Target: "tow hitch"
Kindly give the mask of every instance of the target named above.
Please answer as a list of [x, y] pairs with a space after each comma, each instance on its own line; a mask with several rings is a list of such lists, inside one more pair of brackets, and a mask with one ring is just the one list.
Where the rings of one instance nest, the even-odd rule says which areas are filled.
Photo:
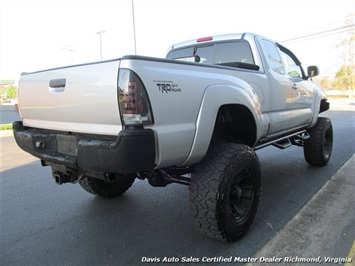
[[52, 174], [54, 178], [56, 183], [60, 185], [64, 184], [65, 183], [76, 183], [79, 179], [79, 177], [80, 176], [69, 173], [65, 173], [54, 170], [52, 170]]

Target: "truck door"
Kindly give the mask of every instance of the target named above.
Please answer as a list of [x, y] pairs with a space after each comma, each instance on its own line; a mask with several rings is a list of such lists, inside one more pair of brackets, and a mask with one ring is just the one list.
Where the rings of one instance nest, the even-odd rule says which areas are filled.
[[272, 135], [292, 129], [294, 124], [292, 120], [293, 116], [294, 103], [294, 92], [290, 85], [290, 81], [286, 73], [285, 67], [281, 58], [280, 51], [274, 42], [264, 38], [260, 37], [259, 42], [262, 46], [263, 52], [262, 54], [265, 62], [265, 70], [269, 83], [269, 107], [267, 112], [270, 118], [270, 125], [268, 135]]
[[291, 106], [293, 110], [293, 119], [294, 126], [302, 126], [307, 125], [311, 122], [312, 118], [312, 104], [314, 97], [314, 88], [312, 82], [308, 82], [308, 77], [306, 77], [299, 61], [292, 52], [285, 48], [280, 45], [280, 52], [284, 63], [286, 74], [289, 80], [289, 85], [292, 89], [293, 97]]

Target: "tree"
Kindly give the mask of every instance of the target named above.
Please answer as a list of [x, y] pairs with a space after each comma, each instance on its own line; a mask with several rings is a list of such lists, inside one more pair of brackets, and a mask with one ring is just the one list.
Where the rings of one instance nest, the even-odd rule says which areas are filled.
[[346, 26], [350, 28], [350, 30], [346, 38], [341, 40], [336, 47], [337, 49], [341, 50], [342, 54], [342, 65], [336, 74], [333, 84], [334, 88], [340, 90], [350, 90], [354, 95], [355, 85], [355, 64], [354, 60], [355, 56], [355, 26], [354, 28], [355, 22], [355, 14], [349, 14], [346, 21]]
[[315, 78], [314, 81], [316, 81], [321, 87], [325, 89], [329, 89], [333, 88], [332, 80], [330, 80], [328, 76], [326, 76], [319, 78]]
[[9, 85], [11, 86], [8, 86], [5, 90], [7, 97], [13, 99], [17, 98], [17, 88], [15, 86]]
[[335, 78], [332, 85], [335, 89], [344, 91], [348, 90], [352, 91], [354, 90], [355, 72], [354, 67], [349, 65], [343, 65], [338, 71], [335, 76]]

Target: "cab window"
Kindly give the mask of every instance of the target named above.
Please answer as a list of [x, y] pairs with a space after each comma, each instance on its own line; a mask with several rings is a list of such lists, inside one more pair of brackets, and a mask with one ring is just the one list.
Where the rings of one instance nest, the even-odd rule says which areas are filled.
[[214, 50], [212, 45], [211, 46], [207, 46], [197, 47], [195, 48], [196, 50], [194, 55], [196, 59], [197, 58], [199, 59], [195, 62], [210, 64], [213, 64], [214, 62]]
[[285, 63], [286, 73], [291, 77], [297, 78], [301, 78], [302, 77], [302, 73], [300, 68], [296, 63], [289, 55], [282, 51], [281, 52], [281, 53]]
[[177, 59], [193, 57], [194, 55], [194, 48], [192, 47], [187, 47], [189, 48], [178, 49], [171, 51], [167, 56], [168, 59]]
[[244, 40], [239, 40], [231, 42], [225, 42], [207, 45], [198, 46], [179, 49], [170, 51], [166, 58], [173, 59], [178, 59], [196, 62], [201, 63], [209, 64], [228, 65], [232, 66], [237, 64], [233, 63], [242, 63], [247, 64], [254, 65], [255, 63], [253, 56], [252, 51], [248, 42]]
[[254, 61], [252, 52], [249, 43], [246, 41], [238, 41], [236, 42], [232, 42], [220, 43], [215, 45], [215, 64], [221, 64], [237, 62], [250, 64], [254, 64]]
[[267, 40], [263, 40], [264, 50], [265, 48], [267, 59], [272, 70], [277, 73], [283, 75], [285, 74], [285, 71], [280, 55], [276, 46], [273, 42]]

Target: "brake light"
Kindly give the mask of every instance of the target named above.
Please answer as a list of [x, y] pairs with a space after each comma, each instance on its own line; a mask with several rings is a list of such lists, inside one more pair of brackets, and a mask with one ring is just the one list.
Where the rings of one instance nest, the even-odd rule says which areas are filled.
[[143, 83], [136, 73], [128, 69], [120, 69], [119, 73], [118, 84], [119, 106], [122, 121], [124, 125], [131, 126], [153, 124], [153, 119], [149, 101], [147, 93]]
[[202, 42], [209, 41], [213, 40], [213, 37], [205, 37], [197, 39], [197, 42]]

